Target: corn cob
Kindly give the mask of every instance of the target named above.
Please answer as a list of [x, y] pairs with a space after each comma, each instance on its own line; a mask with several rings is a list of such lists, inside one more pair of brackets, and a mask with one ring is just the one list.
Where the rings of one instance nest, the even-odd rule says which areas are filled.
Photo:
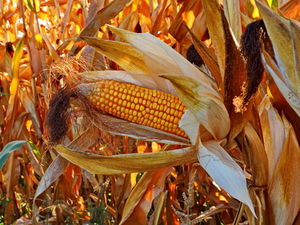
[[178, 135], [178, 136], [187, 137], [184, 131], [178, 127], [179, 121], [183, 114], [186, 108], [177, 96], [172, 95], [161, 91], [146, 88], [132, 84], [110, 80], [103, 80], [94, 84], [87, 96], [93, 107], [101, 111], [111, 115], [131, 122], [150, 127]]

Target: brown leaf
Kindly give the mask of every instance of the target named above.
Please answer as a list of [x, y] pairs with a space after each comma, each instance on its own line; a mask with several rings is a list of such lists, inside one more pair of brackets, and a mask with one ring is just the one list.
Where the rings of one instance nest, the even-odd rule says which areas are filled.
[[[130, 0], [115, 0], [109, 4], [97, 12], [97, 13], [94, 17], [84, 28], [81, 32], [77, 41], [82, 37], [90, 36], [94, 36], [98, 31], [100, 27], [116, 16], [125, 6]], [[69, 55], [73, 55], [81, 49], [81, 47], [75, 44], [72, 48]]]
[[222, 89], [223, 83], [218, 64], [217, 59], [213, 52], [204, 45], [195, 35], [186, 25], [186, 28], [191, 36], [196, 49], [199, 54], [210, 71], [212, 75], [215, 79], [218, 85], [218, 87]]
[[204, 0], [203, 3], [206, 14], [207, 27], [208, 27], [210, 37], [214, 46], [217, 58], [220, 71], [222, 79], [224, 79], [226, 60], [226, 44], [225, 39], [226, 41], [226, 35], [223, 28], [223, 23], [224, 21], [222, 17], [222, 14], [220, 6], [217, 0]]
[[282, 13], [285, 16], [291, 19], [298, 20], [299, 22], [300, 18], [300, 7], [299, 0], [290, 0], [283, 4], [279, 9]]
[[[186, 22], [187, 24], [188, 22], [189, 21], [184, 21], [184, 14], [189, 13], [187, 12], [192, 12], [195, 14], [193, 15], [198, 15], [201, 8], [200, 6], [199, 8], [199, 4], [201, 4], [201, 1], [191, 0], [187, 0], [185, 1], [184, 1], [182, 6], [174, 19], [169, 29], [169, 33], [174, 37], [175, 37], [177, 41], [181, 41], [185, 36], [187, 34], [187, 30], [184, 27]], [[190, 21], [190, 25], [192, 22], [194, 21]]]

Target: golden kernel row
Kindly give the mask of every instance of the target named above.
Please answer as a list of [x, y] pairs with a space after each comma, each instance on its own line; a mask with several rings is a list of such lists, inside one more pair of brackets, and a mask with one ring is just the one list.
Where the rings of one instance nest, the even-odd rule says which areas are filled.
[[181, 136], [186, 137], [186, 134], [178, 126], [179, 121], [183, 114], [186, 108], [179, 99], [179, 98], [170, 94], [155, 90], [145, 88], [131, 84], [114, 81], [103, 80], [97, 83], [96, 87], [91, 90], [88, 97], [94, 107], [104, 112], [125, 120], [158, 129]]

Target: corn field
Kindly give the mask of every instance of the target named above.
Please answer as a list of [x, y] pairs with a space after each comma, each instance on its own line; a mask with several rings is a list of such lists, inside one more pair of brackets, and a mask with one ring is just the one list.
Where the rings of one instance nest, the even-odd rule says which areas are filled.
[[300, 0], [18, 0], [0, 0], [0, 224], [57, 224], [184, 225], [300, 225]]

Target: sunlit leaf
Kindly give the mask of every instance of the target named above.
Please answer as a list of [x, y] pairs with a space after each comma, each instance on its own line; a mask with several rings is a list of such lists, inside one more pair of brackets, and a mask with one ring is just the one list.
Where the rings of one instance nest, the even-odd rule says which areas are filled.
[[12, 81], [10, 85], [10, 95], [8, 108], [6, 113], [8, 118], [11, 118], [12, 114], [11, 116], [14, 107], [16, 94], [18, 89], [19, 83], [19, 72], [20, 62], [23, 55], [23, 49], [24, 41], [22, 38], [18, 43], [15, 50], [12, 61], [12, 73], [13, 71]]
[[271, 179], [274, 172], [275, 167], [277, 163], [282, 150], [285, 138], [285, 132], [283, 122], [279, 114], [273, 106], [272, 106], [269, 98], [265, 97], [260, 106], [260, 112], [259, 112], [262, 131], [264, 142], [265, 150], [268, 157], [269, 176], [269, 180]]
[[193, 32], [187, 27], [186, 27], [193, 40], [194, 45], [199, 55], [200, 55], [204, 62], [207, 66], [211, 73], [214, 78], [215, 78], [218, 85], [218, 87], [222, 89], [223, 83], [218, 64], [216, 56], [214, 55], [212, 51], [211, 51], [199, 40], [197, 38]]

